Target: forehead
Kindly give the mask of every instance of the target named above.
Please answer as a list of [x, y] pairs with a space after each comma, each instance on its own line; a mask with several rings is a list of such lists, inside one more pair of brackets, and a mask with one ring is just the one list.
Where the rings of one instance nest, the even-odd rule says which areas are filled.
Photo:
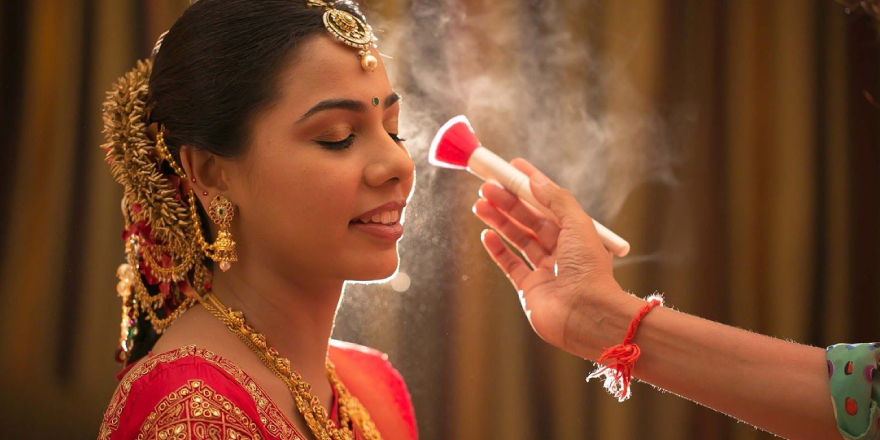
[[292, 109], [297, 108], [304, 112], [320, 101], [333, 98], [357, 99], [367, 102], [375, 95], [383, 98], [392, 92], [383, 60], [375, 47], [371, 52], [379, 60], [375, 71], [369, 72], [362, 69], [357, 49], [347, 46], [328, 34], [308, 39], [297, 51], [295, 59], [285, 67], [280, 76], [280, 84], [281, 100]]

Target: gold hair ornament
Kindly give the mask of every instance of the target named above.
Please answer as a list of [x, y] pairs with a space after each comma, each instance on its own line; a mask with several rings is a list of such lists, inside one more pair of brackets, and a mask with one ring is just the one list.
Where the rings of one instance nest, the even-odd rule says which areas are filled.
[[324, 7], [323, 24], [340, 41], [359, 50], [358, 55], [361, 61], [361, 68], [372, 73], [378, 65], [378, 61], [371, 51], [371, 47], [375, 41], [375, 37], [371, 27], [362, 19], [347, 11], [334, 8], [336, 2], [327, 2], [319, 0], [308, 0], [308, 7]]
[[[124, 220], [125, 262], [118, 269], [117, 293], [122, 300], [122, 313], [117, 361], [127, 362], [137, 331], [136, 324], [138, 316], [144, 315], [158, 335], [163, 333], [171, 323], [194, 303], [196, 297], [207, 291], [211, 276], [202, 256], [206, 254], [201, 226], [195, 214], [193, 196], [186, 200], [181, 196], [181, 187], [185, 175], [173, 160], [165, 145], [161, 130], [152, 141], [146, 118], [146, 105], [152, 60], [138, 61], [134, 69], [119, 78], [107, 95], [103, 108], [106, 159], [115, 180], [123, 186], [121, 208]], [[152, 294], [147, 286], [155, 286]], [[172, 168], [169, 173], [165, 164]]]

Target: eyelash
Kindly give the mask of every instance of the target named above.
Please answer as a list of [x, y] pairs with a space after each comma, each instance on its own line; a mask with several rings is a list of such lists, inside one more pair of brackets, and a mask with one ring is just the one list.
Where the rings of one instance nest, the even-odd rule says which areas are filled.
[[[332, 142], [328, 141], [316, 141], [326, 149], [331, 150], [343, 150], [349, 148], [353, 144], [355, 136], [356, 135], [352, 134], [348, 136], [348, 137], [341, 141]], [[400, 135], [396, 133], [388, 133], [392, 140], [399, 144], [407, 140], [398, 136]]]

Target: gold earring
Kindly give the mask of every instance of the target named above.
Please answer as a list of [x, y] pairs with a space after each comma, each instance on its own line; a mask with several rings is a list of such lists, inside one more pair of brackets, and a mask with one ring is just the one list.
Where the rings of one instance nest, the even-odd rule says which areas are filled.
[[229, 199], [223, 196], [218, 194], [211, 200], [208, 212], [209, 216], [220, 228], [217, 238], [214, 243], [209, 246], [213, 252], [208, 256], [218, 263], [221, 270], [226, 271], [231, 267], [231, 262], [238, 261], [235, 251], [235, 243], [229, 230], [234, 214], [234, 207]]

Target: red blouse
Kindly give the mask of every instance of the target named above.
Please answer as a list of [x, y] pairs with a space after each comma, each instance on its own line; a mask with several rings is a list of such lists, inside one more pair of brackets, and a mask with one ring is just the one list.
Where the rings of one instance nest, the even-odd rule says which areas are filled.
[[[199, 439], [300, 440], [305, 438], [254, 380], [234, 363], [207, 350], [190, 346], [150, 356], [131, 371], [123, 370], [116, 378], [124, 377], [111, 399], [99, 431], [99, 440], [164, 439]], [[330, 346], [329, 356], [336, 366], [337, 374], [349, 390], [368, 410], [378, 430], [386, 440], [417, 440], [418, 436], [410, 395], [400, 374], [392, 367], [385, 354], [367, 347], [333, 340]], [[330, 418], [338, 423], [337, 397], [334, 389]], [[364, 438], [355, 430], [356, 440]]]

